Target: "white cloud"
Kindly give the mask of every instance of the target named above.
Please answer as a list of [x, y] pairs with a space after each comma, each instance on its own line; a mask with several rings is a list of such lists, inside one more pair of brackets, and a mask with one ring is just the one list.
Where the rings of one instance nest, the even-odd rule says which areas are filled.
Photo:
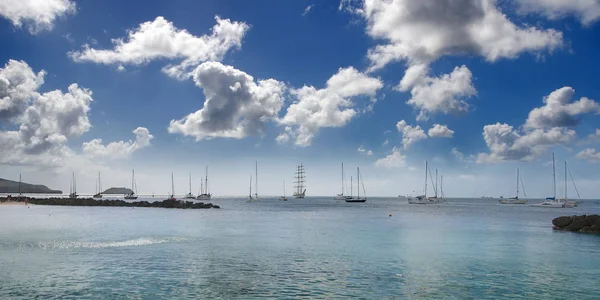
[[74, 61], [81, 62], [87, 61], [104, 64], [138, 65], [159, 59], [178, 59], [183, 60], [178, 64], [165, 66], [162, 71], [170, 76], [182, 79], [188, 78], [192, 69], [204, 61], [219, 61], [231, 49], [241, 47], [242, 39], [249, 28], [246, 23], [232, 21], [215, 17], [217, 24], [213, 27], [211, 35], [195, 36], [184, 29], [179, 29], [163, 17], [159, 16], [153, 21], [141, 23], [138, 28], [129, 31], [126, 39], [113, 39], [114, 48], [109, 50], [91, 48], [88, 44], [80, 51], [74, 51], [69, 54]]
[[570, 15], [577, 17], [583, 25], [588, 25], [600, 19], [600, 2], [597, 0], [517, 0], [519, 12], [524, 14], [531, 13], [538, 13], [552, 20], [563, 18]]
[[26, 62], [22, 61], [9, 60], [5, 67], [0, 69], [0, 123], [4, 123], [14, 121], [17, 117], [21, 116], [30, 104], [38, 95], [37, 90], [44, 82], [45, 71], [40, 71], [36, 75]]
[[405, 149], [409, 147], [412, 144], [420, 140], [428, 138], [427, 136], [422, 128], [418, 125], [414, 127], [407, 124], [405, 120], [400, 120], [396, 125], [398, 132], [402, 133], [403, 138], [402, 139], [402, 143]]
[[275, 120], [283, 104], [283, 94], [286, 89], [285, 84], [273, 79], [255, 81], [253, 77], [244, 72], [217, 62], [206, 62], [199, 65], [193, 73], [193, 79], [197, 86], [203, 89], [205, 100], [202, 109], [190, 114], [179, 120], [172, 120], [168, 129], [170, 133], [178, 133], [193, 137], [197, 140], [219, 137], [240, 139], [250, 135], [257, 135], [263, 132], [264, 124], [270, 120]]
[[397, 88], [402, 91], [406, 91], [410, 90], [412, 97], [406, 102], [411, 106], [420, 111], [417, 120], [427, 120], [429, 114], [443, 113], [444, 114], [461, 114], [468, 111], [469, 105], [466, 100], [477, 93], [472, 83], [472, 74], [466, 66], [457, 67], [449, 74], [444, 74], [439, 77], [431, 77], [427, 75], [428, 71], [428, 67], [422, 64], [417, 65], [411, 66], [407, 69], [404, 77]]
[[477, 163], [483, 163], [515, 160], [513, 161], [524, 160], [532, 160], [544, 154], [547, 148], [551, 146], [569, 144], [575, 137], [575, 131], [564, 128], [556, 127], [548, 130], [538, 129], [526, 132], [519, 132], [510, 125], [498, 123], [484, 126], [483, 136], [491, 153], [480, 153], [477, 158]]
[[524, 52], [534, 52], [551, 51], [563, 45], [562, 33], [552, 29], [542, 30], [532, 26], [519, 27], [510, 21], [499, 9], [495, 0], [438, 0], [434, 6], [427, 1], [413, 0], [365, 0], [360, 8], [354, 10], [362, 15], [367, 21], [367, 34], [373, 38], [387, 41], [387, 44], [377, 46], [369, 51], [368, 57], [371, 62], [371, 70], [378, 69], [393, 61], [404, 60], [410, 63], [429, 63], [445, 55], [476, 54], [491, 62], [504, 58], [514, 58]]
[[465, 161], [465, 155], [461, 152], [455, 147], [451, 150], [451, 154], [458, 160], [462, 162]]
[[570, 87], [564, 87], [554, 91], [549, 95], [543, 98], [544, 106], [533, 109], [529, 114], [524, 127], [531, 128], [571, 127], [575, 126], [580, 122], [579, 115], [591, 113], [600, 114], [600, 104], [583, 96], [580, 100], [570, 103], [575, 91]]
[[579, 159], [583, 159], [591, 162], [596, 163], [600, 162], [600, 152], [598, 152], [594, 149], [590, 148], [587, 148], [578, 153], [576, 157]]
[[83, 143], [82, 148], [83, 153], [88, 156], [94, 158], [110, 158], [115, 159], [128, 157], [136, 151], [149, 146], [150, 144], [150, 140], [154, 138], [145, 127], [139, 127], [132, 131], [136, 136], [135, 140], [114, 142], [112, 142], [104, 146], [101, 139], [96, 139]]
[[56, 19], [65, 15], [75, 13], [76, 9], [75, 2], [68, 0], [2, 0], [0, 3], [0, 15], [11, 21], [14, 26], [20, 27], [24, 24], [28, 24], [28, 29], [31, 34], [36, 34], [45, 30], [51, 30]]
[[301, 88], [291, 90], [291, 94], [297, 99], [288, 107], [285, 116], [280, 119], [280, 124], [295, 127], [296, 145], [304, 147], [311, 145], [312, 139], [322, 127], [341, 127], [348, 123], [357, 113], [351, 100], [352, 97], [363, 96], [375, 97], [377, 91], [384, 86], [380, 79], [368, 76], [352, 67], [342, 68], [327, 81], [325, 89], [317, 89], [312, 86], [305, 86]]
[[314, 4], [309, 5], [307, 6], [302, 14], [302, 16], [306, 16], [309, 12], [310, 13], [311, 10], [314, 6]]
[[356, 150], [360, 153], [364, 154], [368, 156], [372, 156], [373, 154], [372, 150], [368, 150], [361, 145], [360, 147]]
[[428, 133], [429, 137], [439, 137], [452, 138], [454, 133], [454, 131], [448, 128], [446, 125], [434, 124], [434, 126], [428, 130]]
[[402, 155], [401, 151], [395, 147], [394, 147], [391, 153], [385, 157], [376, 160], [375, 165], [376, 167], [387, 168], [397, 168], [401, 167], [405, 165], [406, 156]]
[[383, 143], [382, 145], [385, 146], [389, 144], [389, 140], [387, 138]]
[[587, 136], [587, 142], [599, 142], [600, 140], [600, 129], [596, 129], [594, 133]]

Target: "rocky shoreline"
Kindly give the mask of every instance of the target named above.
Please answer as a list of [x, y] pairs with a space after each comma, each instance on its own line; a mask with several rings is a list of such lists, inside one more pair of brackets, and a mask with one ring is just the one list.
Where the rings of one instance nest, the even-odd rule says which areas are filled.
[[97, 200], [90, 198], [78, 198], [74, 199], [64, 198], [42, 198], [20, 197], [10, 197], [12, 198], [4, 197], [0, 198], [0, 202], [5, 202], [9, 201], [16, 202], [24, 202], [37, 205], [73, 206], [102, 206], [125, 207], [145, 207], [168, 208], [193, 209], [198, 209], [221, 208], [217, 205], [210, 203], [183, 201], [179, 201], [167, 200], [151, 202], [145, 201], [141, 201], [129, 202], [121, 200]]
[[552, 223], [555, 230], [560, 230], [576, 232], [593, 233], [600, 233], [600, 215], [583, 215], [579, 216], [563, 216], [553, 219]]

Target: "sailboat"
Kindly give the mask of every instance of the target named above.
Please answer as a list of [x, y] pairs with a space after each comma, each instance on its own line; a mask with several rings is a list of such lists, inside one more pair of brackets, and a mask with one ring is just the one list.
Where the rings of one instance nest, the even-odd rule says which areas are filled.
[[191, 173], [189, 173], [189, 191], [187, 195], [186, 193], [185, 199], [195, 199], [195, 196], [192, 194], [191, 189]]
[[254, 198], [253, 200], [252, 193], [252, 175], [250, 175], [249, 193], [248, 202], [253, 202]]
[[255, 193], [253, 198], [252, 191], [252, 176], [250, 176], [250, 191], [248, 201], [249, 202], [257, 201], [258, 199], [258, 192], [257, 194], [258, 188], [258, 182], [257, 177], [258, 179], [257, 170], [257, 162], [255, 162]]
[[72, 180], [70, 190], [69, 198], [73, 199], [78, 197], [76, 190], [76, 181], [74, 173], [74, 171], [72, 175]]
[[304, 183], [305, 185], [305, 172], [304, 167], [301, 162], [301, 164], [297, 168], [295, 179], [296, 187], [295, 185], [296, 190], [293, 195], [294, 198], [304, 198], [305, 196], [306, 189]]
[[174, 187], [173, 172], [172, 175], [172, 186], [171, 195], [169, 196], [167, 200], [177, 201], [176, 200], [176, 199], [174, 195]]
[[342, 168], [342, 179], [341, 184], [342, 190], [341, 188], [341, 193], [334, 196], [334, 200], [341, 200], [352, 199], [352, 197], [350, 196], [344, 195], [344, 190], [345, 192], [344, 186], [345, 182], [344, 171], [344, 167], [343, 163], [341, 164]]
[[525, 204], [529, 201], [526, 199], [519, 199], [519, 187], [520, 179], [519, 174], [520, 176], [519, 169], [518, 167], [517, 169], [517, 179], [516, 192], [516, 196], [512, 198], [505, 199], [501, 199], [500, 198], [499, 203], [504, 204]]
[[553, 197], [548, 197], [542, 202], [530, 205], [533, 207], [539, 207], [558, 208], [563, 208], [566, 206], [563, 202], [556, 200], [556, 183], [555, 164], [555, 160], [554, 153], [552, 154], [553, 162]]
[[362, 186], [364, 194], [365, 195], [364, 198], [361, 198], [360, 195], [361, 179], [360, 170], [358, 166], [357, 169], [357, 198], [348, 198], [344, 200], [348, 203], [361, 203], [366, 202], [367, 199], [365, 190], [364, 189], [364, 182]]
[[[435, 187], [435, 193], [436, 193], [434, 197], [427, 197], [427, 183], [429, 172], [428, 163], [426, 160], [425, 177], [425, 184], [424, 193], [425, 194], [414, 197], [408, 197], [408, 203], [411, 204], [437, 204], [441, 202], [442, 201], [441, 199], [437, 197], [437, 187]], [[437, 169], [436, 171], [436, 182], [437, 180]]]
[[283, 196], [280, 197], [281, 202], [282, 201], [286, 201], [288, 200], [286, 196], [285, 195], [285, 181], [283, 181]]
[[102, 188], [101, 183], [100, 172], [98, 172], [98, 180], [96, 184], [97, 184], [97, 192], [94, 196], [93, 194], [93, 198], [102, 198]]
[[[565, 165], [564, 172], [564, 198], [559, 200], [560, 201], [564, 203], [566, 208], [567, 207], [572, 208], [577, 206], [577, 202], [575, 201], [569, 201], [567, 195], [567, 185], [568, 187], [567, 180], [567, 162], [565, 161], [564, 167]], [[574, 181], [571, 176], [572, 181], [576, 191], [579, 197], [579, 194], [576, 186]]]
[[124, 199], [130, 200], [134, 200], [138, 198], [138, 197], [136, 194], [137, 190], [137, 186], [135, 182], [135, 174], [133, 168], [132, 170], [131, 189], [131, 193], [124, 196]]
[[195, 198], [198, 200], [211, 200], [212, 195], [208, 192], [208, 168], [206, 165], [205, 176], [204, 180], [205, 180], [204, 184], [203, 186], [201, 181], [201, 189], [200, 194]]

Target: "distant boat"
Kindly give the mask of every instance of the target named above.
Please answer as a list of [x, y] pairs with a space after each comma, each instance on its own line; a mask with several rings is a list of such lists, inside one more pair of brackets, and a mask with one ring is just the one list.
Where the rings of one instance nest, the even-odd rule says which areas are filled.
[[[576, 201], [569, 201], [567, 195], [567, 186], [568, 188], [567, 179], [567, 163], [565, 160], [564, 177], [564, 198], [558, 200], [564, 203], [566, 207], [572, 208], [577, 206], [578, 205]], [[579, 197], [579, 194], [577, 188], [573, 179], [571, 175], [571, 179], [575, 189]], [[569, 174], [570, 176], [570, 171]]]
[[529, 201], [525, 199], [519, 199], [519, 184], [523, 182], [520, 180], [519, 168], [517, 168], [517, 181], [516, 192], [516, 196], [512, 198], [505, 199], [501, 197], [502, 199], [499, 200], [499, 203], [504, 204], [525, 204]]
[[252, 196], [252, 175], [250, 175], [249, 193], [248, 202], [253, 202], [254, 200]]
[[200, 194], [195, 198], [198, 200], [211, 200], [212, 195], [208, 192], [208, 168], [206, 165], [205, 173], [205, 177], [204, 179], [205, 181], [203, 186], [202, 181], [201, 182], [201, 189]]
[[250, 177], [250, 191], [248, 199], [248, 202], [253, 202], [258, 200], [258, 195], [257, 190], [258, 192], [257, 167], [257, 162], [255, 162], [255, 193], [253, 198], [252, 191], [252, 174]]
[[354, 198], [353, 197], [345, 199], [345, 202], [350, 203], [362, 203], [366, 202], [367, 199], [366, 194], [364, 187], [364, 183], [362, 186], [364, 194], [364, 198], [360, 198], [361, 176], [359, 167], [357, 167], [357, 196], [358, 197]]
[[280, 197], [281, 202], [282, 201], [286, 201], [288, 200], [286, 196], [285, 195], [285, 181], [283, 181], [283, 196]]
[[102, 188], [101, 183], [100, 172], [98, 172], [98, 180], [96, 184], [97, 190], [97, 192], [94, 196], [93, 194], [93, 198], [102, 198]]
[[350, 196], [344, 195], [344, 191], [345, 191], [344, 187], [345, 181], [344, 171], [344, 167], [343, 163], [341, 164], [342, 172], [341, 191], [341, 193], [334, 196], [334, 200], [341, 200], [352, 199], [352, 197]]
[[176, 199], [174, 193], [174, 185], [173, 172], [172, 175], [172, 188], [171, 193], [167, 200], [176, 201]]
[[137, 194], [136, 196], [137, 190], [137, 185], [135, 181], [135, 174], [133, 168], [132, 170], [131, 189], [131, 193], [124, 196], [124, 199], [130, 200], [134, 200], [138, 198]]
[[76, 191], [76, 181], [75, 176], [73, 171], [72, 178], [72, 182], [71, 182], [69, 198], [74, 199], [78, 197], [78, 195]]
[[295, 198], [304, 198], [305, 196], [306, 189], [305, 182], [306, 184], [305, 177], [305, 172], [304, 167], [301, 163], [297, 168], [295, 179], [295, 186], [296, 190], [293, 194], [294, 199]]
[[542, 202], [530, 205], [533, 207], [538, 207], [557, 208], [564, 208], [565, 206], [564, 202], [558, 201], [556, 199], [556, 183], [555, 164], [555, 160], [554, 153], [552, 154], [553, 162], [553, 197], [548, 197]]
[[191, 193], [191, 173], [189, 173], [189, 192], [185, 197], [185, 199], [193, 199], [197, 198]]
[[[425, 184], [424, 193], [425, 194], [414, 197], [408, 197], [408, 203], [411, 204], [437, 204], [443, 201], [443, 200], [437, 197], [437, 187], [436, 185], [435, 188], [435, 196], [433, 197], [427, 197], [427, 183], [429, 172], [428, 163], [426, 160]], [[436, 171], [436, 184], [437, 186], [437, 169]]]

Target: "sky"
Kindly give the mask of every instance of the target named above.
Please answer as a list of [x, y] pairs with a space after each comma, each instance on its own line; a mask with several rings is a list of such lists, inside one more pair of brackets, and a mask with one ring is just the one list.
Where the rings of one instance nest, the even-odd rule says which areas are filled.
[[291, 195], [295, 167], [301, 163], [306, 167], [307, 196], [332, 196], [341, 192], [341, 163], [344, 163], [347, 185], [359, 166], [367, 196], [392, 196], [423, 193], [426, 162], [443, 177], [444, 194], [448, 197], [514, 196], [518, 167], [528, 198], [553, 196], [552, 154], [556, 157], [557, 196], [563, 197], [565, 160], [577, 188], [568, 180], [568, 197], [600, 198], [600, 151], [600, 88], [597, 71], [600, 67], [600, 0], [440, 0], [433, 3], [417, 0], [245, 1], [143, 1], [3, 0], [0, 4], [0, 177], [45, 185], [68, 192], [72, 171], [76, 175], [79, 194], [95, 193], [97, 172], [101, 172], [103, 188], [129, 186], [133, 168], [140, 194], [167, 194], [171, 188], [170, 176], [174, 173], [176, 194], [188, 193], [188, 174], [192, 173], [192, 193], [197, 193], [207, 165], [211, 192], [216, 195], [247, 195], [250, 176], [258, 163], [258, 193], [264, 195], [281, 195], [285, 181], [286, 192]]

